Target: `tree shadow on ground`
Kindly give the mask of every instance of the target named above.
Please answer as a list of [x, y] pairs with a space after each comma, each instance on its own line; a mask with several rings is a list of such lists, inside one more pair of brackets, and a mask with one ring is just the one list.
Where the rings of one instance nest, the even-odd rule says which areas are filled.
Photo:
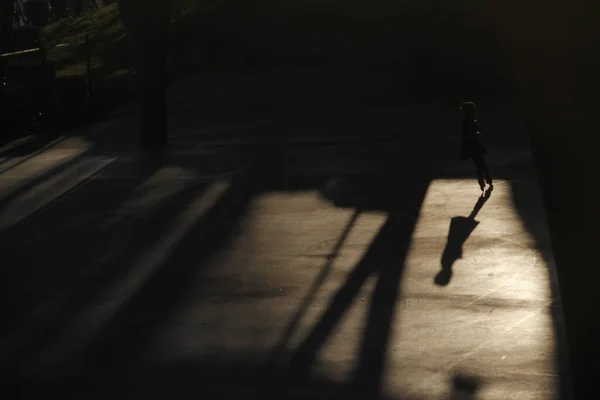
[[[263, 398], [268, 395], [284, 398], [385, 398], [381, 392], [381, 384], [386, 368], [385, 362], [397, 300], [400, 293], [404, 265], [414, 227], [432, 175], [426, 167], [418, 165], [413, 169], [422, 173], [409, 175], [390, 160], [373, 161], [380, 174], [338, 179], [334, 185], [326, 185], [329, 175], [308, 177], [287, 174], [282, 167], [285, 156], [281, 150], [269, 150], [242, 161], [250, 164], [240, 189], [227, 205], [217, 206], [209, 221], [217, 230], [207, 238], [197, 225], [178, 243], [174, 251], [142, 288], [95, 336], [91, 345], [55, 369], [49, 377], [43, 375], [24, 383], [24, 398], [47, 397], [47, 393], [59, 393], [68, 398], [100, 398], [121, 389], [130, 398], [212, 398]], [[200, 357], [190, 361], [175, 360], [159, 365], [146, 365], [140, 361], [151, 338], [151, 328], [176, 312], [184, 293], [194, 279], [202, 274], [207, 262], [220, 250], [227, 250], [245, 216], [246, 208], [253, 198], [265, 192], [304, 190], [322, 190], [322, 195], [338, 207], [364, 211], [385, 212], [386, 220], [364, 256], [332, 298], [324, 313], [298, 348], [289, 351], [290, 361], [267, 367], [258, 360], [258, 356], [241, 354], [233, 360], [204, 360]], [[331, 335], [365, 283], [371, 276], [377, 279], [357, 360], [350, 382], [342, 384], [313, 379], [309, 374], [321, 348]], [[171, 205], [155, 216], [143, 230], [156, 233], [162, 230], [179, 210], [203, 189], [196, 187], [176, 196]], [[140, 235], [132, 246], [116, 257], [115, 269], [124, 268], [118, 275], [126, 272], [131, 260], [154, 241], [147, 236]], [[474, 386], [470, 380], [459, 379], [454, 391], [475, 397]], [[64, 377], [55, 380], [52, 374]]]
[[[59, 138], [59, 134], [55, 132], [49, 132], [46, 134], [39, 134], [13, 141], [14, 144], [4, 150], [0, 149], [0, 157], [24, 157], [44, 148], [55, 140]], [[2, 164], [0, 164], [0, 169], [2, 168]]]
[[[426, 176], [404, 180], [402, 189], [390, 194], [390, 180], [367, 178], [345, 180], [337, 193], [327, 193], [337, 206], [380, 211], [388, 213], [387, 221], [361, 262], [356, 267], [306, 341], [295, 354], [295, 360], [289, 365], [276, 367], [274, 372], [269, 371], [260, 379], [271, 381], [263, 387], [271, 392], [279, 387], [270, 378], [276, 373], [286, 377], [282, 398], [331, 397], [357, 398], [367, 396], [381, 398], [380, 387], [393, 317], [399, 292], [404, 260], [410, 244], [411, 234], [430, 179]], [[243, 187], [226, 213], [214, 212], [212, 223], [216, 230], [208, 237], [202, 237], [198, 227], [189, 232], [161, 267], [122, 309], [95, 336], [94, 341], [81, 352], [53, 369], [49, 376], [59, 376], [65, 371], [77, 371], [75, 382], [65, 383], [66, 387], [77, 385], [93, 376], [103, 376], [105, 386], [125, 382], [135, 386], [143, 377], [131, 376], [127, 369], [136, 370], [140, 365], [135, 363], [143, 353], [150, 328], [173, 313], [185, 289], [201, 271], [206, 262], [219, 249], [226, 249], [229, 241], [236, 235], [236, 227], [244, 218], [245, 207], [255, 195], [275, 190], [299, 190], [320, 188], [326, 180], [322, 177], [281, 180], [277, 159], [275, 154], [266, 164], [245, 175]], [[302, 368], [309, 368], [319, 349], [347, 310], [365, 281], [369, 276], [376, 276], [378, 280], [356, 370], [350, 386], [315, 381], [299, 373]], [[203, 370], [200, 387], [210, 388], [208, 395], [229, 392], [222, 387], [212, 385], [225, 377], [207, 379], [211, 374], [206, 370], [220, 370], [217, 365], [193, 366], [188, 368]], [[222, 372], [234, 387], [245, 378], [234, 366], [224, 366], [235, 369], [231, 372]], [[127, 260], [139, 253], [139, 245], [126, 251], [131, 257], [119, 256], [115, 265], [128, 266]], [[179, 201], [171, 211], [164, 214], [166, 219], [172, 218], [174, 210], [183, 206], [191, 194], [182, 193]], [[93, 383], [82, 383], [81, 390], [93, 390]], [[35, 379], [24, 386], [36, 388], [40, 381]], [[170, 373], [164, 371], [165, 380], [174, 379]], [[148, 244], [144, 237], [140, 236], [138, 241]], [[168, 386], [173, 392], [178, 388]], [[144, 389], [137, 385], [136, 390]]]
[[[167, 174], [178, 167], [157, 162], [149, 162], [139, 166], [135, 174], [123, 179], [102, 179], [102, 173], [110, 173], [111, 169], [103, 171], [99, 177], [83, 186], [48, 209], [40, 211], [0, 234], [3, 310], [3, 332], [7, 340], [25, 326], [27, 334], [15, 338], [17, 343], [2, 353], [1, 362], [18, 372], [22, 363], [49, 344], [53, 337], [61, 333], [73, 318], [84, 310], [98, 292], [125, 277], [134, 269], [135, 261], [163, 240], [163, 236], [173, 229], [174, 220], [189, 204], [203, 195], [208, 186], [206, 181], [180, 180], [177, 175]], [[213, 219], [235, 200], [242, 200], [231, 193], [226, 193], [203, 217], [202, 224], [214, 224]]]
[[400, 292], [405, 259], [410, 246], [412, 234], [429, 181], [427, 177], [418, 177], [411, 180], [404, 180], [401, 191], [391, 192], [390, 181], [376, 178], [346, 179], [332, 190], [325, 193], [337, 206], [354, 208], [363, 211], [378, 211], [387, 213], [387, 219], [362, 259], [350, 273], [346, 280], [333, 297], [326, 310], [302, 343], [294, 349], [286, 364], [291, 372], [293, 381], [306, 379], [318, 353], [356, 299], [356, 297], [369, 278], [376, 277], [377, 283], [373, 292], [365, 330], [351, 381], [352, 386], [370, 398], [377, 398], [381, 396], [382, 382], [386, 368], [385, 364], [391, 330], [397, 303]]

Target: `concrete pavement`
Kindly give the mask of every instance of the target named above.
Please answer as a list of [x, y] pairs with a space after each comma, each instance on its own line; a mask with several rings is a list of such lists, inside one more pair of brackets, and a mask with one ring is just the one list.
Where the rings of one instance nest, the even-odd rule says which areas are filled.
[[[352, 208], [338, 209], [311, 191], [294, 195], [271, 193], [256, 199], [237, 239], [218, 254], [191, 282], [170, 308], [167, 318], [144, 333], [145, 343], [136, 351], [138, 367], [144, 371], [193, 360], [213, 360], [217, 363], [272, 362], [280, 369], [292, 369], [294, 378], [306, 373], [309, 379], [355, 385], [375, 397], [379, 390], [388, 398], [448, 399], [453, 375], [475, 375], [481, 383], [478, 399], [533, 398], [555, 399], [560, 385], [557, 342], [551, 310], [559, 306], [559, 300], [552, 292], [553, 272], [513, 208], [512, 184], [502, 180], [477, 217], [479, 225], [463, 245], [460, 232], [451, 232], [459, 238], [447, 237], [451, 218], [469, 215], [477, 197], [471, 180], [435, 180], [426, 189], [421, 210], [407, 209], [358, 212]], [[441, 270], [440, 259], [448, 242], [462, 244], [462, 258], [454, 262], [452, 280], [443, 288], [433, 282]], [[155, 386], [136, 387], [142, 397], [154, 391]], [[525, 195], [536, 197], [535, 188]], [[295, 321], [291, 333], [287, 327]]]
[[[273, 147], [251, 150], [237, 148], [192, 150], [184, 145], [159, 165], [141, 166], [135, 155], [95, 146], [93, 138], [73, 138], [4, 172], [0, 178], [3, 255], [11, 262], [4, 264], [3, 304], [13, 304], [5, 311], [2, 357], [18, 366], [23, 398], [47, 397], [51, 393], [67, 398], [102, 398], [114, 392], [129, 398], [281, 398], [550, 399], [565, 398], [569, 383], [563, 327], [551, 249], [533, 167], [527, 151], [509, 140], [490, 156], [490, 166], [497, 179], [494, 191], [484, 204], [469, 164], [454, 162], [445, 133], [433, 130], [434, 146], [426, 140], [394, 145], [341, 145], [321, 148]], [[249, 171], [225, 206], [217, 199], [235, 171]]]

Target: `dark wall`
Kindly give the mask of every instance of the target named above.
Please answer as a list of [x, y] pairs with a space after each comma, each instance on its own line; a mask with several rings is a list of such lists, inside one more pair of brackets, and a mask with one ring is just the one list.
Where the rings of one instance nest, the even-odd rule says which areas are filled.
[[413, 78], [439, 86], [441, 81], [450, 90], [456, 90], [469, 85], [499, 90], [506, 87], [507, 71], [505, 53], [495, 26], [492, 8], [489, 2], [472, 0], [400, 0], [396, 1], [382, 0], [373, 2], [332, 0], [319, 1], [311, 0], [290, 2], [263, 0], [251, 4], [238, 0], [227, 0], [215, 5], [206, 16], [206, 23], [214, 30], [228, 34], [263, 53], [291, 60], [309, 59], [319, 63], [332, 63], [353, 66], [372, 66], [409, 74]]

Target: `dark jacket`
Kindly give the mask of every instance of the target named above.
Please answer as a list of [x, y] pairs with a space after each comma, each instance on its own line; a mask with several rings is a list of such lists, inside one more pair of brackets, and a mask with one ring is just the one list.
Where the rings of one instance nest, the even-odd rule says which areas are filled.
[[464, 118], [462, 125], [462, 144], [460, 158], [464, 160], [487, 154], [487, 152], [481, 140], [481, 134], [478, 127], [477, 121], [470, 118]]

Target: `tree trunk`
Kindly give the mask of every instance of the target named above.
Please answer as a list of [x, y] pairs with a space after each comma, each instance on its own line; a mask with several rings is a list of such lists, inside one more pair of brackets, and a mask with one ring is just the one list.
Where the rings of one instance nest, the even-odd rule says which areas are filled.
[[141, 145], [147, 149], [163, 149], [167, 142], [166, 72], [166, 39], [167, 29], [170, 19], [171, 0], [160, 0], [149, 2], [142, 0], [119, 0], [119, 11], [125, 27], [128, 33], [133, 50], [139, 97], [139, 124]]
[[149, 43], [145, 41], [135, 45], [135, 67], [137, 76], [138, 90], [140, 102], [139, 106], [140, 118], [140, 137], [141, 143], [144, 148], [157, 148], [165, 146], [167, 142], [167, 116], [166, 93], [166, 70], [165, 56]]

